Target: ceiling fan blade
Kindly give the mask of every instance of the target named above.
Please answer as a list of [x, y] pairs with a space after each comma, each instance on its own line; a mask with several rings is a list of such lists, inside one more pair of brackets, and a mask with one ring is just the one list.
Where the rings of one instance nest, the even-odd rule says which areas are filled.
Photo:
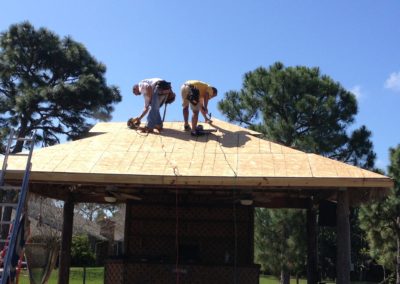
[[135, 200], [142, 200], [142, 197], [137, 196], [132, 194], [124, 193], [120, 193], [121, 197], [128, 199]]
[[109, 193], [118, 199], [122, 199], [124, 200], [128, 199], [133, 200], [142, 200], [142, 198], [138, 196], [126, 193], [122, 193], [111, 191], [109, 191]]

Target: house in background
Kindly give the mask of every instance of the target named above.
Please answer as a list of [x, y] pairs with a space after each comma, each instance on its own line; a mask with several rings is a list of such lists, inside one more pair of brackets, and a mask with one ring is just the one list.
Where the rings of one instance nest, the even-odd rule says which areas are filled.
[[[124, 217], [125, 207], [121, 205], [120, 211], [116, 213], [116, 216], [101, 222], [91, 221], [76, 213], [74, 214], [73, 235], [87, 235], [91, 248], [96, 256], [96, 265], [103, 265], [106, 258], [110, 255], [118, 255], [122, 254], [123, 235]], [[30, 224], [30, 237], [35, 241], [49, 237], [58, 238], [61, 240], [62, 229], [63, 209], [60, 204], [57, 204], [56, 200], [47, 198], [40, 197], [34, 194], [30, 196], [27, 207]], [[113, 225], [108, 226], [109, 222]], [[114, 219], [117, 221], [112, 221]]]
[[[35, 150], [32, 159], [33, 165], [30, 182], [30, 191], [40, 195], [65, 201], [63, 212], [63, 235], [58, 283], [68, 283], [74, 204], [80, 202], [114, 202], [126, 203], [123, 255], [109, 258], [105, 265], [105, 283], [243, 283], [259, 283], [259, 267], [254, 261], [254, 207], [307, 209], [308, 245], [308, 262], [307, 266], [309, 283], [316, 283], [317, 268], [316, 233], [317, 208], [322, 201], [337, 201], [336, 221], [338, 230], [337, 278], [340, 283], [349, 283], [350, 261], [349, 207], [385, 194], [393, 185], [392, 180], [384, 176], [316, 155], [302, 152], [260, 138], [258, 133], [216, 119], [212, 126], [204, 125], [217, 131], [203, 137], [192, 137], [184, 131], [182, 122], [166, 122], [162, 134], [146, 134], [128, 129], [124, 123], [99, 123], [91, 131], [91, 136], [76, 141]], [[8, 183], [18, 182], [22, 178], [23, 162], [16, 157], [10, 160], [6, 179]]]

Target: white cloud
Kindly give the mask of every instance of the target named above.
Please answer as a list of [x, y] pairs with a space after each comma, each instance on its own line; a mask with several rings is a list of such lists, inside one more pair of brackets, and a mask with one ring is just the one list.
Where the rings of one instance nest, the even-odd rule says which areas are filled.
[[400, 92], [400, 72], [393, 72], [395, 73], [391, 73], [388, 79], [385, 81], [384, 86], [386, 88], [391, 90]]
[[361, 86], [357, 85], [353, 87], [350, 90], [350, 92], [354, 94], [355, 95], [357, 100], [361, 100], [360, 99], [362, 96], [361, 90]]

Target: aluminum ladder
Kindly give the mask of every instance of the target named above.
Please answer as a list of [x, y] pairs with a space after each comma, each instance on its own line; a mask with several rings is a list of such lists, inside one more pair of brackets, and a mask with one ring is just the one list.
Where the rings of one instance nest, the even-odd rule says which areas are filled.
[[[23, 247], [19, 247], [21, 243], [24, 247], [24, 240], [21, 241], [21, 233], [24, 233], [25, 226], [24, 217], [25, 206], [27, 199], [29, 178], [32, 165], [31, 161], [35, 140], [35, 132], [31, 136], [27, 138], [16, 137], [14, 130], [12, 130], [9, 137], [4, 156], [2, 168], [0, 174], [0, 194], [2, 197], [2, 202], [0, 202], [0, 206], [2, 209], [2, 217], [0, 221], [0, 228], [8, 229], [8, 238], [4, 239], [0, 239], [0, 243], [4, 244], [5, 257], [3, 259], [3, 265], [0, 277], [1, 284], [15, 283], [15, 271], [17, 264], [15, 261], [15, 257], [21, 258], [15, 251], [23, 252]], [[11, 186], [5, 184], [5, 177], [7, 169], [9, 156], [24, 156], [26, 159], [26, 166], [21, 186]], [[12, 151], [13, 144], [19, 141], [24, 141], [28, 151], [14, 154]], [[10, 208], [14, 208], [15, 213], [10, 220], [3, 220], [4, 212], [5, 208]], [[3, 201], [4, 197], [8, 197], [10, 196], [14, 198], [10, 202], [9, 200]]]

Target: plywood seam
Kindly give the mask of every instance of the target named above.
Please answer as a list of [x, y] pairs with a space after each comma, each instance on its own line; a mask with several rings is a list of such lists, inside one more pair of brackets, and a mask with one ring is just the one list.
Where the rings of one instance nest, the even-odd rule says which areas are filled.
[[312, 169], [310, 158], [310, 155], [312, 154], [306, 154], [307, 156], [308, 164], [310, 171], [312, 177], [315, 177], [314, 173]]
[[128, 168], [129, 170], [133, 165], [135, 160], [137, 155], [138, 155], [139, 152], [137, 151], [134, 152], [136, 153], [132, 159], [133, 160], [129, 163]]
[[140, 170], [143, 170], [143, 168], [146, 163], [146, 161], [150, 153], [151, 152], [146, 152], [146, 154], [144, 158], [142, 164], [141, 162]]
[[136, 134], [140, 136], [137, 137], [141, 137], [142, 141], [141, 139], [142, 144], [141, 142], [140, 147], [138, 147], [137, 151], [140, 152], [145, 144], [146, 144], [146, 141], [149, 135], [148, 133], [145, 135], [139, 134], [137, 129], [136, 131], [135, 129]]
[[[161, 149], [163, 152], [163, 158], [165, 161], [165, 163], [163, 169], [163, 173], [165, 173], [168, 166], [171, 166], [172, 169], [172, 166], [169, 159], [167, 158], [168, 152], [165, 145], [167, 145], [166, 144], [162, 138], [161, 134], [160, 136], [160, 140], [162, 144], [161, 145]], [[171, 153], [173, 153], [173, 150], [175, 146], [175, 142], [172, 146]], [[179, 170], [178, 171], [179, 173]]]
[[104, 150], [101, 154], [93, 164], [89, 171], [90, 172], [92, 172], [94, 168], [95, 168], [99, 161], [103, 156], [105, 152]]
[[[57, 167], [65, 160], [67, 156], [64, 156], [56, 165], [56, 167], [55, 165], [51, 171], [52, 172], [54, 172]], [[32, 161], [32, 166], [33, 168], [34, 164]]]
[[[205, 156], [206, 152], [206, 145], [204, 145], [203, 150], [203, 159], [201, 165], [201, 174], [203, 171], [204, 169], [205, 171], [204, 166], [205, 161], [206, 157], [205, 159], [206, 154]], [[215, 162], [215, 156], [214, 158], [214, 164]]]
[[[168, 154], [164, 147], [163, 152], [164, 152], [163, 157], [165, 159], [166, 163], [163, 170], [164, 174], [166, 172], [167, 168], [171, 168], [172, 172], [174, 172], [177, 177], [177, 174], [176, 174], [172, 163], [170, 159], [170, 158], [167, 157]], [[173, 143], [170, 154], [171, 157], [174, 151], [175, 145], [176, 147], [176, 143], [177, 142]], [[179, 169], [178, 165], [176, 165], [177, 170], [179, 175], [180, 170]], [[162, 142], [163, 144], [163, 141]]]
[[[189, 167], [187, 168], [192, 169], [192, 165], [194, 157], [194, 154], [196, 150], [196, 146], [199, 144], [197, 140], [197, 138], [194, 144], [193, 150], [191, 154], [190, 162], [189, 163]], [[207, 139], [208, 141], [208, 136]], [[204, 161], [204, 158], [203, 159]]]
[[236, 144], [236, 154], [235, 152], [236, 158], [236, 167], [234, 168], [229, 161], [227, 157], [225, 152], [222, 147], [223, 147], [222, 143], [218, 139], [218, 144], [220, 149], [222, 153], [226, 163], [233, 173], [233, 174], [235, 178], [235, 183], [238, 176], [239, 158], [238, 148], [239, 150], [239, 143], [240, 139], [239, 134], [236, 134], [237, 139]]
[[325, 157], [323, 157], [334, 161], [333, 164], [333, 166], [335, 170], [336, 176], [339, 177], [339, 173], [337, 167], [337, 162], [342, 162], [340, 161], [335, 160]]

